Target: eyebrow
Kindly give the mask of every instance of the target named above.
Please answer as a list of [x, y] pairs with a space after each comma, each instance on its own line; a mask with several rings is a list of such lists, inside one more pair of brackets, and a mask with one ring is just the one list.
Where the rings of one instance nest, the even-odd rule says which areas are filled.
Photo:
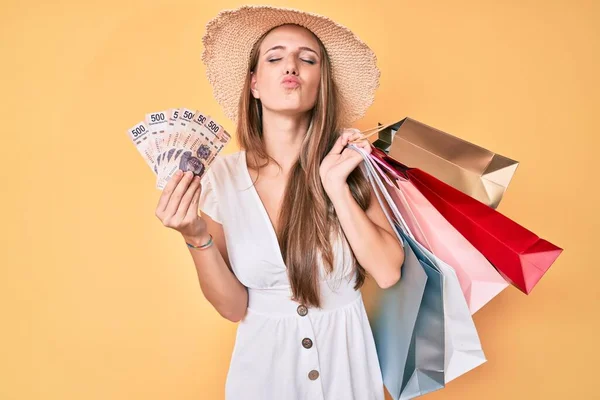
[[[266, 54], [271, 51], [276, 50], [285, 50], [286, 48], [287, 47], [280, 45], [276, 45], [278, 46], [275, 46], [266, 51], [265, 54]], [[317, 52], [309, 47], [303, 46], [302, 46], [297, 49], [301, 50], [308, 51], [313, 53], [318, 56]]]

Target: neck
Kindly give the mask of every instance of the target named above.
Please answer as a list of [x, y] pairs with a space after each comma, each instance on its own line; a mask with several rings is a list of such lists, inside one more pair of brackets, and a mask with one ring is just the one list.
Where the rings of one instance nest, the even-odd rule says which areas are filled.
[[285, 175], [289, 172], [299, 156], [300, 150], [310, 122], [310, 113], [291, 115], [285, 115], [271, 112], [263, 108], [263, 139], [267, 153], [281, 166]]

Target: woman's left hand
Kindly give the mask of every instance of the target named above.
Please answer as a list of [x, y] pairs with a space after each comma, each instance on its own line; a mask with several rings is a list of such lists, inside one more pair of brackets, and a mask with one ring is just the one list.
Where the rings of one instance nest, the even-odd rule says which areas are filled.
[[330, 151], [321, 163], [319, 172], [324, 189], [329, 194], [337, 191], [347, 185], [346, 179], [349, 175], [363, 160], [363, 156], [356, 151], [345, 146], [350, 142], [357, 141], [353, 144], [362, 149], [369, 155], [372, 150], [370, 142], [366, 139], [359, 140], [362, 134], [358, 129], [352, 128], [348, 128], [343, 130], [340, 136]]

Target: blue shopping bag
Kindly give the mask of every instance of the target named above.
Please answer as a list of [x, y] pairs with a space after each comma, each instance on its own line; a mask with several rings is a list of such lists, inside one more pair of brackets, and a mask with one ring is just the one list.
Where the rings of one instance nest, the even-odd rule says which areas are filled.
[[419, 250], [415, 251], [412, 240], [397, 228], [397, 233], [405, 245], [405, 255], [401, 279], [393, 286], [381, 292], [377, 312], [373, 318], [372, 328], [384, 383], [391, 396], [395, 399], [409, 399], [444, 388], [444, 354], [445, 350], [444, 331], [443, 278], [438, 268], [424, 258]]
[[378, 307], [373, 319], [372, 328], [384, 383], [388, 391], [395, 399], [399, 399], [403, 384], [404, 373], [407, 363], [410, 346], [427, 281], [427, 275], [410, 247], [405, 247], [405, 259], [402, 269], [401, 279], [393, 286], [381, 291]]
[[410, 345], [403, 377], [402, 389], [398, 399], [410, 399], [441, 389], [445, 387], [444, 369], [445, 363], [445, 324], [444, 317], [443, 276], [439, 268], [429, 258], [425, 257], [416, 241], [400, 230], [401, 237], [407, 245], [404, 250], [410, 248], [423, 270], [427, 276], [427, 281], [418, 313]]

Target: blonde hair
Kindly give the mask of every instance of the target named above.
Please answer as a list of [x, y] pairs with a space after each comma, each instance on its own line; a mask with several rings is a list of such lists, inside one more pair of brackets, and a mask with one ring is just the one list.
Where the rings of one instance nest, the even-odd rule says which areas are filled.
[[[312, 110], [309, 127], [302, 143], [300, 154], [290, 173], [279, 215], [279, 228], [276, 232], [282, 255], [287, 268], [294, 299], [306, 305], [320, 307], [319, 280], [317, 257], [321, 256], [327, 272], [332, 273], [334, 264], [334, 258], [330, 236], [331, 232], [343, 233], [332, 204], [322, 186], [319, 171], [321, 162], [330, 150], [339, 136], [338, 109], [336, 87], [331, 74], [330, 62], [322, 42], [315, 35], [322, 54], [320, 87], [315, 106]], [[268, 155], [262, 137], [262, 121], [260, 101], [251, 95], [251, 75], [258, 63], [260, 47], [269, 30], [255, 44], [251, 52], [248, 72], [238, 106], [237, 133], [241, 148], [252, 156], [252, 167], [259, 170], [271, 161], [278, 165], [276, 161]], [[371, 201], [369, 184], [358, 167], [350, 175], [347, 180], [353, 197], [364, 211]], [[352, 255], [356, 276], [355, 290], [362, 286], [367, 273]], [[263, 164], [259, 166], [259, 160], [264, 160]]]

